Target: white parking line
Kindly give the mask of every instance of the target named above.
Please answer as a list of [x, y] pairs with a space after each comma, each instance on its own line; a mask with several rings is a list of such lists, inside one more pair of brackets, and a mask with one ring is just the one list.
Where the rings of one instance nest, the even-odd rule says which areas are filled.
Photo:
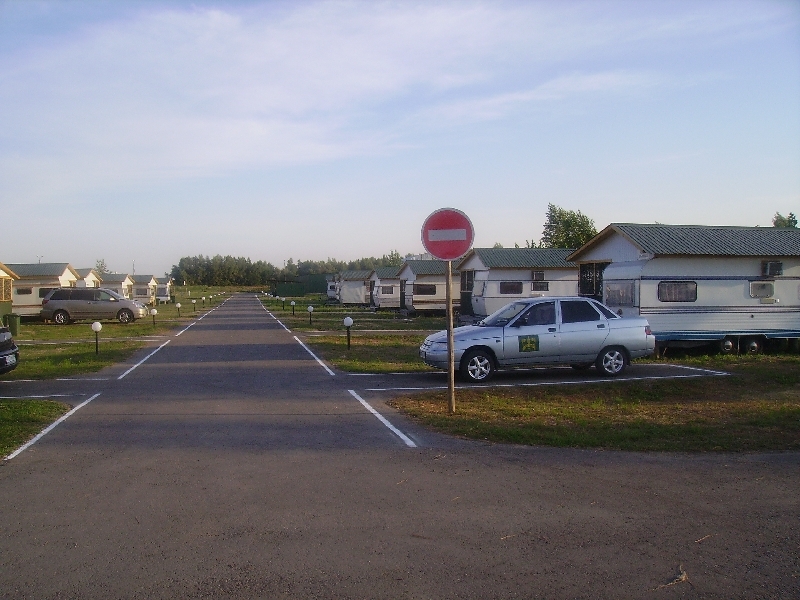
[[28, 394], [20, 396], [0, 396], [0, 400], [32, 399], [58, 398], [62, 397], [85, 396], [85, 394], [43, 394], [39, 395]]
[[370, 412], [375, 416], [388, 428], [399, 437], [400, 437], [407, 446], [415, 449], [417, 446], [411, 439], [393, 425], [353, 390], [348, 390], [349, 393], [355, 398]]
[[160, 346], [122, 374], [116, 379], [120, 380], [122, 379], [131, 372], [146, 361], [170, 342], [172, 340], [168, 340]]
[[[689, 375], [653, 376], [635, 377], [567, 381], [557, 381], [526, 383], [502, 384], [479, 384], [457, 385], [457, 389], [504, 388], [566, 385], [610, 383], [632, 381], [657, 380], [697, 378], [711, 376], [728, 376], [728, 373], [711, 371], [707, 371], [703, 374]], [[398, 387], [376, 388], [366, 388], [366, 391], [374, 392], [381, 391], [419, 391], [448, 389], [447, 386], [421, 386], [417, 387]]]
[[276, 317], [262, 304], [261, 305], [262, 309], [272, 318], [285, 330], [290, 333], [292, 331], [288, 328]]
[[296, 341], [321, 365], [331, 376], [335, 376], [335, 373], [308, 348], [297, 336], [293, 336]]
[[85, 406], [101, 394], [97, 393], [72, 409], [46, 428], [41, 432], [25, 444], [3, 459], [6, 461], [11, 460], [38, 441], [57, 426], [80, 409]]

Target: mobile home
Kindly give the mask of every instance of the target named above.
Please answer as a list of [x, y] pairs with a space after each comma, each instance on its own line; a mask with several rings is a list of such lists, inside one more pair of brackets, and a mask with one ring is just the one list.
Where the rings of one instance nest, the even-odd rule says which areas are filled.
[[156, 278], [157, 285], [155, 297], [158, 303], [167, 303], [171, 301], [172, 289], [173, 282], [171, 277], [165, 277], [161, 278]]
[[79, 275], [69, 263], [32, 263], [28, 264], [8, 264], [9, 268], [20, 277], [14, 282], [12, 296], [12, 312], [22, 316], [38, 316], [42, 308], [42, 300], [52, 289], [62, 287], [75, 287]]
[[[415, 311], [446, 311], [446, 276], [447, 262], [440, 260], [407, 260], [400, 269], [398, 276], [400, 283], [400, 308]], [[459, 272], [453, 268], [451, 287], [451, 294], [454, 310], [458, 310], [460, 305], [459, 288]]]
[[155, 303], [157, 283], [156, 278], [152, 275], [132, 275], [130, 276], [133, 281], [133, 292], [132, 299], [137, 300], [145, 304]]
[[370, 304], [378, 308], [387, 309], [400, 309], [400, 282], [399, 273], [400, 267], [396, 266], [380, 267], [372, 271], [369, 284], [370, 294]]
[[13, 281], [19, 277], [8, 267], [0, 262], [0, 320], [5, 315], [12, 312], [12, 295]]
[[567, 258], [579, 264], [580, 273], [579, 292], [583, 295], [599, 297], [622, 316], [639, 315], [647, 318], [660, 346], [716, 342], [725, 353], [740, 350], [759, 351], [765, 340], [800, 338], [800, 229], [678, 225], [611, 224]]
[[339, 295], [338, 299], [341, 304], [358, 305], [367, 305], [369, 302], [369, 281], [372, 270], [355, 270], [353, 271], [342, 271], [339, 277], [339, 284], [338, 289]]
[[133, 297], [133, 279], [128, 274], [108, 273], [104, 273], [102, 277], [102, 287], [113, 290], [124, 297], [129, 299]]
[[100, 284], [102, 280], [101, 276], [92, 268], [87, 268], [83, 269], [75, 269], [79, 277], [75, 284], [75, 287], [101, 287]]
[[578, 266], [570, 262], [565, 259], [575, 249], [545, 248], [472, 248], [457, 266], [460, 276], [460, 297], [461, 313], [477, 316], [487, 316], [516, 299], [540, 296], [565, 296], [576, 295], [578, 290]]

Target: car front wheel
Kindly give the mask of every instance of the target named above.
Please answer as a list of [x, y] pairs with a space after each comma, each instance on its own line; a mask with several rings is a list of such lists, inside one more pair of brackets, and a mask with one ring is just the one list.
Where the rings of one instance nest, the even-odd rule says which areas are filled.
[[123, 309], [119, 311], [119, 312], [117, 317], [120, 323], [126, 324], [132, 322], [134, 319], [133, 313], [127, 309]]
[[492, 376], [495, 370], [492, 356], [488, 352], [481, 350], [474, 350], [467, 353], [462, 359], [460, 366], [460, 371], [463, 378], [468, 381], [473, 382], [484, 382], [489, 380]]
[[622, 348], [616, 347], [610, 347], [603, 350], [598, 357], [595, 364], [597, 369], [605, 375], [614, 376], [620, 375], [624, 370], [626, 366], [626, 357], [625, 352]]
[[62, 325], [68, 324], [70, 320], [69, 315], [66, 311], [60, 310], [53, 313], [53, 321], [55, 324]]

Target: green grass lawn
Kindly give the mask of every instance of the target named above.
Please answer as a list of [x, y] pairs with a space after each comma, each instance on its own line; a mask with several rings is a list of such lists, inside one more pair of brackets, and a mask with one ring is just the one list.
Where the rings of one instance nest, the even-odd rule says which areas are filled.
[[103, 368], [128, 359], [136, 351], [145, 345], [144, 341], [124, 340], [103, 341], [99, 346], [100, 354], [95, 354], [95, 344], [94, 339], [90, 342], [26, 345], [20, 345], [20, 361], [16, 369], [3, 375], [4, 380], [33, 379], [40, 380], [74, 376], [98, 371]]
[[5, 457], [62, 415], [70, 410], [70, 406], [61, 402], [36, 399], [15, 399], [13, 400], [0, 400], [0, 456]]
[[424, 335], [398, 333], [400, 334], [373, 334], [367, 335], [357, 334], [351, 335], [351, 348], [347, 349], [347, 339], [345, 334], [316, 336], [312, 335], [305, 336], [304, 340], [321, 353], [329, 363], [344, 371], [364, 373], [415, 372], [431, 371], [432, 369], [419, 360], [418, 349], [424, 339]]
[[760, 355], [740, 357], [699, 357], [669, 361], [729, 372], [730, 376], [678, 380], [613, 382], [600, 385], [525, 388], [461, 389], [457, 390], [456, 415], [447, 414], [447, 394], [441, 391], [393, 399], [391, 404], [425, 425], [449, 434], [488, 441], [523, 444], [649, 451], [729, 451], [800, 450], [800, 358], [796, 355]]

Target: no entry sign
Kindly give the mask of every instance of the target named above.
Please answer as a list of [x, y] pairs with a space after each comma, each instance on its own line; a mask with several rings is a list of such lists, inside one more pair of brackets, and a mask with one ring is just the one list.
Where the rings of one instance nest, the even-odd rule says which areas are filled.
[[456, 209], [444, 208], [436, 211], [427, 217], [422, 227], [422, 242], [425, 249], [433, 256], [441, 260], [451, 260], [461, 257], [471, 248], [474, 238], [474, 230], [470, 219], [462, 212]]

